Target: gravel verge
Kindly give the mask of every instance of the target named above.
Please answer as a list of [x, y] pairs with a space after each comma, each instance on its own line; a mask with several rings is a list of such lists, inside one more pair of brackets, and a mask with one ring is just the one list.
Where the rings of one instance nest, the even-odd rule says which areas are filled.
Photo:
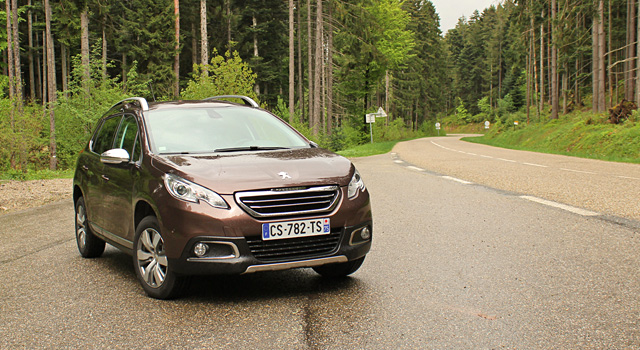
[[0, 215], [10, 212], [41, 206], [45, 204], [71, 198], [72, 192], [72, 179], [52, 179], [50, 180], [14, 181], [4, 181], [0, 182]]

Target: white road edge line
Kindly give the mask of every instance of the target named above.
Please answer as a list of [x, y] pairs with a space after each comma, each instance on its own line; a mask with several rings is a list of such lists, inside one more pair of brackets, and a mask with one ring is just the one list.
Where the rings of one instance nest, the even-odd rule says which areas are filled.
[[625, 176], [616, 176], [616, 177], [624, 179], [635, 180], [640, 180], [640, 178], [631, 177]]
[[557, 208], [574, 213], [579, 215], [586, 216], [599, 216], [599, 213], [583, 209], [574, 207], [567, 205], [547, 200], [536, 197], [523, 195], [525, 196], [520, 196], [520, 198], [524, 199], [541, 204]]
[[412, 166], [407, 166], [407, 168], [417, 171], [422, 172], [425, 170], [423, 169], [418, 167]]
[[544, 165], [537, 164], [533, 163], [523, 162], [523, 164], [533, 166], [545, 168], [548, 168], [548, 166]]
[[495, 158], [498, 160], [504, 161], [506, 162], [517, 163], [517, 161], [507, 159], [501, 158]]
[[594, 175], [598, 175], [596, 174], [598, 173], [585, 171], [569, 169], [565, 168], [560, 168], [560, 170], [572, 172], [579, 173]]
[[468, 184], [474, 184], [471, 182], [460, 179], [448, 176], [442, 176], [443, 179], [451, 180], [457, 182], [464, 184], [470, 185]]

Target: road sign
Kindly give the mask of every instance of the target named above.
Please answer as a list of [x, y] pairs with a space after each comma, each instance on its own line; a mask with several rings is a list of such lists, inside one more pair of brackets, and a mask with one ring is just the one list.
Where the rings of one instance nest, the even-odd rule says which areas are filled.
[[441, 129], [441, 125], [438, 121], [437, 123], [435, 123], [436, 130], [440, 130]]
[[379, 108], [376, 114], [377, 114], [378, 117], [387, 117], [387, 115], [385, 111], [384, 111], [382, 107], [379, 107]]
[[376, 114], [372, 113], [368, 114], [366, 114], [365, 118], [365, 122], [370, 124], [371, 123], [375, 123], [375, 120]]
[[485, 129], [489, 129], [490, 127], [490, 123], [489, 121], [485, 121], [484, 126], [485, 124]]

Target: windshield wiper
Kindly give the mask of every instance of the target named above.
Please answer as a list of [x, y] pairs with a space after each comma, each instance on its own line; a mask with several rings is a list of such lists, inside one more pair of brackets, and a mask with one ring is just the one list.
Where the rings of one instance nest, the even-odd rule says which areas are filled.
[[271, 146], [267, 147], [263, 146], [244, 146], [242, 147], [234, 147], [215, 149], [214, 152], [231, 152], [252, 151], [273, 150], [289, 149], [286, 147], [281, 147]]
[[177, 152], [164, 152], [158, 153], [161, 155], [186, 155], [194, 153], [192, 152], [184, 151], [181, 151]]

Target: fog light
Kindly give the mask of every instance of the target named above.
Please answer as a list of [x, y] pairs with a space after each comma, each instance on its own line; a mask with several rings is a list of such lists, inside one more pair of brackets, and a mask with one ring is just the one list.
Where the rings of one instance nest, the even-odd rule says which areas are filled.
[[202, 243], [197, 243], [194, 248], [194, 254], [199, 257], [204, 257], [208, 250], [208, 246], [206, 244]]
[[371, 237], [371, 233], [368, 227], [364, 227], [366, 228], [363, 228], [360, 235], [363, 240], [367, 240]]

